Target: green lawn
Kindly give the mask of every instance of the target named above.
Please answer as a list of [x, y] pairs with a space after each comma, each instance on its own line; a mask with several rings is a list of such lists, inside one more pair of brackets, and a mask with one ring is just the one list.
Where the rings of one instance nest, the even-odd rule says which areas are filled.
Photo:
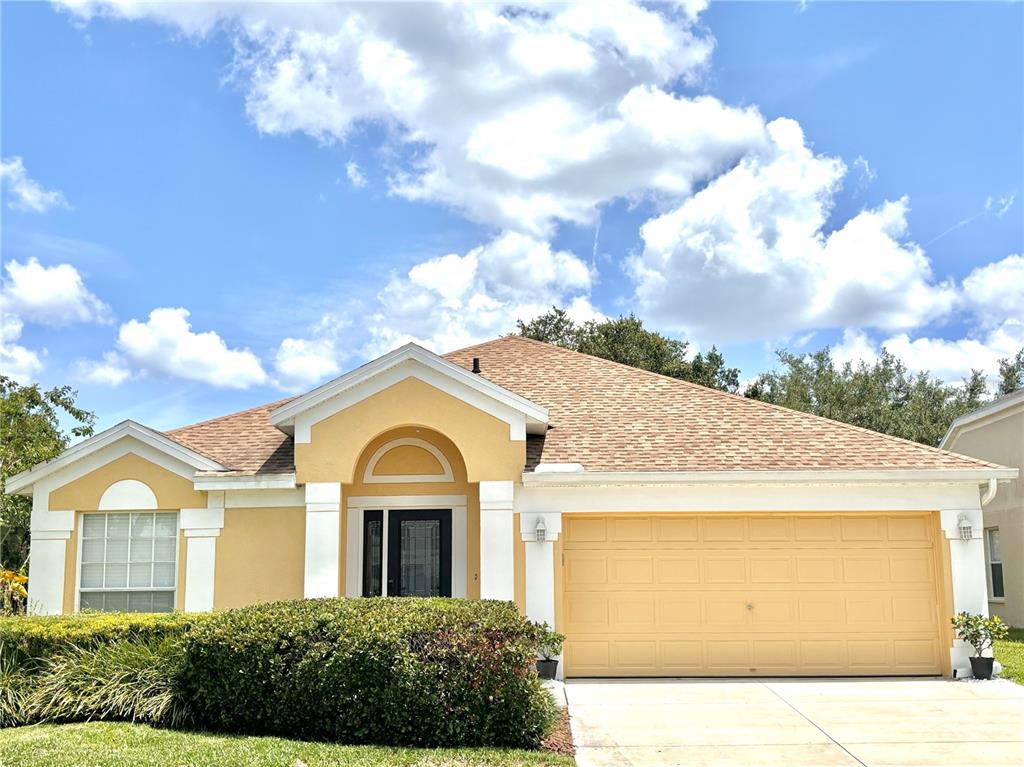
[[0, 731], [0, 767], [303, 767], [333, 767], [338, 766], [369, 767], [415, 766], [434, 767], [572, 767], [574, 760], [553, 753], [495, 749], [411, 749], [365, 746], [348, 746], [287, 740], [282, 738], [226, 736], [155, 729], [148, 726], [117, 723], [94, 722], [68, 725], [37, 725]]
[[994, 650], [995, 657], [1004, 666], [1001, 678], [1011, 679], [1019, 684], [1024, 684], [1024, 628], [1015, 628], [1010, 630], [1008, 639], [995, 643]]

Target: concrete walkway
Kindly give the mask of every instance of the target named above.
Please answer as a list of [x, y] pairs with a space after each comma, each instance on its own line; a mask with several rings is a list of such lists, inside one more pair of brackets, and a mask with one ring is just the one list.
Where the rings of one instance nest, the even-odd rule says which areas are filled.
[[959, 767], [1024, 765], [1024, 688], [1004, 680], [982, 682], [923, 679], [790, 679], [782, 680], [582, 680], [568, 682], [566, 689], [579, 767], [684, 765], [690, 767], [753, 765], [760, 767], [954, 766]]

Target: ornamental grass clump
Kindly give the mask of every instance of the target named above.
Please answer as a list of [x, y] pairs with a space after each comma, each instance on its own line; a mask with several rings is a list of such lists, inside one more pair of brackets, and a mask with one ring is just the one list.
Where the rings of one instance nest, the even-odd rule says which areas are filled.
[[151, 641], [118, 641], [89, 648], [72, 647], [44, 661], [25, 700], [26, 720], [31, 721], [64, 722], [98, 720], [118, 720], [180, 727], [188, 722], [187, 713], [173, 687], [180, 655], [178, 639], [171, 638], [158, 643]]
[[182, 640], [182, 661], [177, 686], [197, 725], [230, 732], [278, 735], [343, 742], [420, 746], [485, 746], [537, 747], [555, 721], [554, 705], [533, 671], [538, 635], [511, 603], [444, 599], [381, 598], [308, 600], [263, 604], [217, 613], [188, 632]]

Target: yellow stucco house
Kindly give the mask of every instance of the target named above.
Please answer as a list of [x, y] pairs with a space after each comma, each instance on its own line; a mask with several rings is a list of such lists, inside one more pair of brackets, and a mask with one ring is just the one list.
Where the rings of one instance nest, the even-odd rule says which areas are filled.
[[[1024, 626], [1024, 481], [1019, 477], [1001, 485], [995, 498], [984, 508], [984, 538], [988, 595], [990, 613], [999, 615], [1011, 626]], [[958, 419], [952, 424], [942, 442], [942, 447], [975, 457], [1024, 470], [1024, 388]]]
[[954, 642], [947, 620], [954, 610], [987, 611], [982, 507], [1000, 480], [1012, 480], [1018, 471], [601, 360], [519, 337], [506, 337], [439, 357], [413, 344], [402, 347], [301, 396], [163, 433], [127, 421], [8, 481], [8, 490], [33, 496], [30, 604], [35, 613], [69, 613], [80, 609], [201, 611], [293, 597], [426, 595], [513, 600], [530, 619], [547, 621], [567, 635], [563, 667], [568, 676], [948, 675], [969, 668], [966, 649]]

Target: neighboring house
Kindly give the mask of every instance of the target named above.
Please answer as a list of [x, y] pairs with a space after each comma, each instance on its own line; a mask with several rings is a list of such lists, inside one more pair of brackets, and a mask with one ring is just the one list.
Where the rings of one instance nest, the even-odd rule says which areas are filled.
[[[995, 499], [984, 508], [985, 549], [990, 613], [998, 615], [1011, 626], [1024, 627], [1024, 480], [1019, 478], [1001, 485]], [[1024, 388], [956, 420], [943, 439], [942, 447], [956, 452], [1024, 470]]]
[[36, 613], [69, 613], [80, 609], [211, 610], [266, 600], [343, 595], [427, 595], [514, 600], [530, 619], [547, 621], [568, 636], [563, 667], [569, 676], [947, 675], [967, 667], [966, 649], [953, 641], [948, 618], [956, 610], [987, 610], [981, 495], [1018, 471], [517, 337], [506, 337], [440, 357], [408, 344], [302, 396], [163, 433], [127, 421], [74, 446], [58, 458], [8, 480], [9, 491], [33, 495], [30, 603]]

